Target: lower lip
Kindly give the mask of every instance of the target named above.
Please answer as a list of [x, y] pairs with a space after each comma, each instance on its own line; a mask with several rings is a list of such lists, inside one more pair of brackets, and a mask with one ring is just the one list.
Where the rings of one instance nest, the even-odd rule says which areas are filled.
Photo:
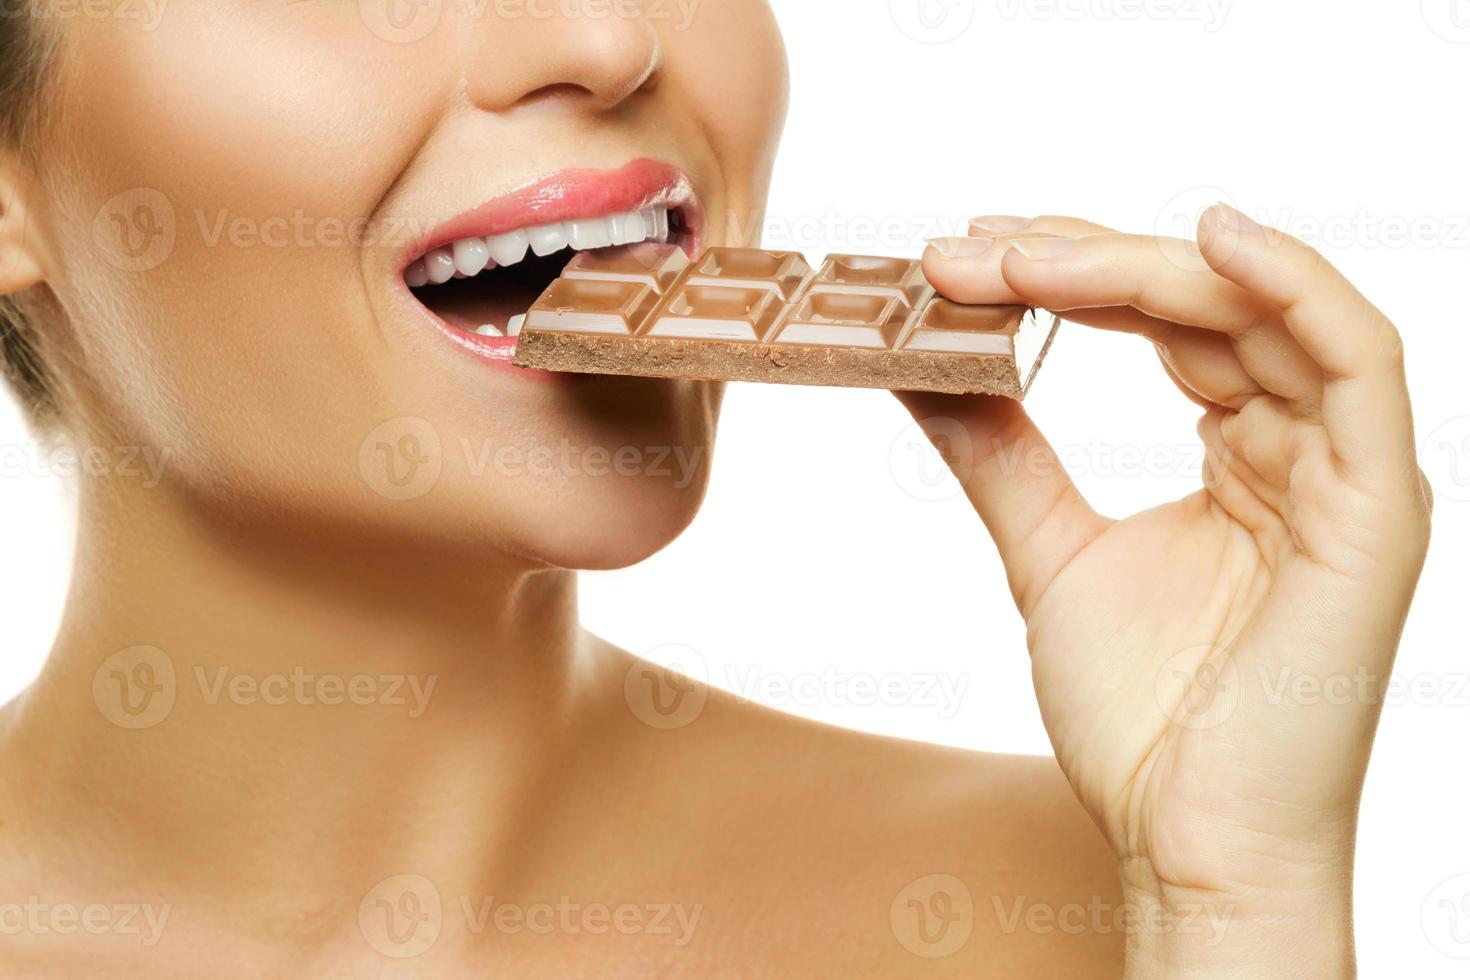
[[[482, 358], [514, 367], [512, 363], [518, 344], [518, 339], [514, 337], [493, 337], [470, 334], [455, 329], [446, 325], [436, 324], [451, 340], [464, 349]], [[528, 375], [537, 376], [548, 374], [545, 372], [514, 368]]]
[[518, 337], [492, 337], [466, 333], [450, 327], [439, 318], [431, 315], [434, 326], [462, 351], [495, 370], [538, 383], [570, 384], [596, 377], [592, 375], [555, 372], [519, 367], [513, 363], [518, 344]]

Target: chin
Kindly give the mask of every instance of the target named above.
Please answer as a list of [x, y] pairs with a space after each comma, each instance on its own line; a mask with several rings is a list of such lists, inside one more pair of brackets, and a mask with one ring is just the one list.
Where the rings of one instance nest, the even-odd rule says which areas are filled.
[[639, 563], [671, 544], [694, 521], [708, 488], [723, 385], [595, 376], [567, 376], [557, 383], [538, 385], [532, 398], [486, 398], [474, 412], [439, 402], [443, 465], [438, 484], [422, 500], [435, 525], [435, 537], [451, 540], [471, 527], [470, 539], [480, 543], [479, 561], [489, 548], [533, 565], [578, 570], [610, 570]]
[[594, 571], [613, 570], [629, 567], [648, 559], [672, 543], [693, 521], [703, 500], [707, 481], [702, 474], [695, 484], [681, 488], [617, 487], [600, 486], [570, 487], [561, 502], [566, 506], [556, 513], [541, 511], [530, 516], [511, 541], [510, 549], [523, 558], [554, 568]]
[[[568, 437], [552, 443], [563, 448], [554, 468], [542, 467], [540, 475], [514, 477], [508, 482], [488, 489], [502, 502], [501, 514], [516, 516], [508, 529], [506, 551], [562, 569], [611, 570], [638, 564], [668, 546], [688, 528], [700, 509], [709, 483], [714, 435], [714, 412], [709, 404], [685, 405], [684, 412], [667, 431], [640, 430], [594, 434], [584, 443]], [[577, 450], [578, 445], [594, 447], [586, 451]]]
[[[715, 384], [588, 376], [527, 388], [513, 381], [472, 394], [440, 378], [437, 387], [413, 385], [412, 397], [356, 405], [335, 418], [301, 411], [291, 439], [282, 442], [274, 425], [241, 430], [230, 414], [196, 406], [193, 425], [170, 458], [166, 481], [175, 498], [185, 501], [209, 540], [237, 549], [266, 549], [299, 556], [306, 563], [392, 571], [411, 567], [420, 578], [468, 583], [491, 564], [506, 569], [610, 570], [641, 562], [672, 543], [696, 517], [709, 484], [713, 446], [723, 389]], [[277, 399], [290, 401], [288, 386]]]
[[376, 507], [354, 533], [371, 535], [374, 553], [408, 555], [425, 573], [456, 577], [493, 564], [522, 569], [615, 570], [640, 563], [667, 547], [691, 524], [700, 509], [708, 484], [707, 452], [692, 470], [677, 470], [669, 477], [576, 474], [461, 481], [447, 474], [430, 497], [405, 505]]

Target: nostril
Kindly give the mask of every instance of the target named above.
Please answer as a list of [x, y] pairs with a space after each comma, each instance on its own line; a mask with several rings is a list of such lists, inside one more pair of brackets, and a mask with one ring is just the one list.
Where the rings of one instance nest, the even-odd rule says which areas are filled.
[[529, 105], [562, 100], [579, 100], [589, 98], [596, 98], [596, 94], [590, 89], [582, 85], [563, 82], [546, 85], [527, 93], [521, 100], [521, 104]]

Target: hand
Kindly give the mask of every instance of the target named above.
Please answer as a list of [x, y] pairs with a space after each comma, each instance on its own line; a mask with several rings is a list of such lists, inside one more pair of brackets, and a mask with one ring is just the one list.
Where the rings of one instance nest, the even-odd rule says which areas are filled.
[[[1040, 708], [1062, 769], [1117, 854], [1128, 901], [1174, 913], [1198, 905], [1228, 916], [1230, 939], [1215, 946], [1162, 929], [1130, 937], [1130, 975], [1270, 975], [1270, 956], [1293, 976], [1342, 974], [1351, 968], [1351, 869], [1360, 792], [1386, 681], [1429, 540], [1429, 495], [1418, 467], [1399, 336], [1394, 326], [1314, 250], [1221, 204], [1201, 218], [1197, 242], [1126, 235], [1073, 218], [1046, 217], [980, 245], [975, 238], [942, 241], [925, 253], [925, 271], [941, 294], [966, 303], [1023, 303], [1062, 313], [1071, 321], [1148, 337], [1183, 393], [1206, 410], [1198, 428], [1208, 456], [1202, 489], [1177, 502], [1115, 522], [1091, 510], [1020, 405], [1003, 399], [900, 395], [917, 419], [957, 418], [971, 434], [975, 458], [957, 474], [1000, 550], [1028, 635]], [[1332, 681], [1348, 698], [1293, 697], [1300, 685]]]

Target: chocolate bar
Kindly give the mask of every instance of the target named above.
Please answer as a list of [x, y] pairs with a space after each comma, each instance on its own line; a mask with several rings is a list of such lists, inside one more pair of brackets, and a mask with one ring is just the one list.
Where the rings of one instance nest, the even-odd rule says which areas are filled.
[[1058, 328], [1057, 316], [1027, 307], [962, 305], [937, 296], [917, 260], [833, 254], [815, 271], [800, 253], [714, 247], [692, 263], [676, 245], [646, 244], [578, 253], [532, 307], [520, 327], [515, 365], [564, 372], [992, 394], [1023, 399]]

